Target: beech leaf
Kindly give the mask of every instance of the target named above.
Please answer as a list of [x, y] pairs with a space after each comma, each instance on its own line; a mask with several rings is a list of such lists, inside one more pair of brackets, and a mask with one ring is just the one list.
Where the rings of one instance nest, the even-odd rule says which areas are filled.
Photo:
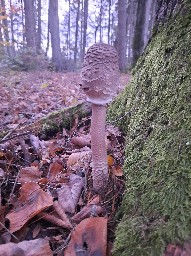
[[19, 201], [20, 204], [18, 205], [16, 209], [6, 215], [6, 216], [10, 221], [10, 232], [14, 232], [18, 230], [29, 220], [40, 212], [44, 209], [52, 205], [53, 203], [53, 198], [47, 193], [40, 189], [39, 185], [35, 183], [25, 183], [22, 187], [21, 189]]
[[21, 169], [19, 175], [19, 182], [23, 183], [28, 182], [39, 182], [37, 181], [41, 178], [42, 172], [43, 171], [39, 171], [38, 167], [34, 166], [30, 166], [32, 167], [26, 167]]
[[72, 231], [71, 238], [71, 239], [68, 246], [65, 251], [64, 256], [88, 255], [106, 255], [107, 245], [107, 218], [101, 217], [97, 217], [93, 218], [88, 218], [82, 221], [76, 226], [74, 231]]
[[70, 177], [68, 184], [63, 184], [61, 188], [58, 191], [58, 201], [59, 203], [65, 211], [66, 212], [70, 213], [74, 213], [75, 211], [75, 209], [79, 199], [81, 191], [84, 185], [84, 180], [80, 176], [73, 174], [71, 174]]

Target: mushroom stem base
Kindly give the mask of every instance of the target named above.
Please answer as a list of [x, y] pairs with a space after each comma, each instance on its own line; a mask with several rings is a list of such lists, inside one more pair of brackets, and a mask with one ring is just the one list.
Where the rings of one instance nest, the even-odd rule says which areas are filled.
[[104, 105], [99, 105], [93, 104], [92, 106], [92, 110], [91, 131], [91, 137], [92, 159], [92, 169], [93, 187], [97, 192], [102, 191], [107, 182], [108, 176], [108, 175], [107, 152], [105, 138], [105, 134], [106, 112], [106, 106]]

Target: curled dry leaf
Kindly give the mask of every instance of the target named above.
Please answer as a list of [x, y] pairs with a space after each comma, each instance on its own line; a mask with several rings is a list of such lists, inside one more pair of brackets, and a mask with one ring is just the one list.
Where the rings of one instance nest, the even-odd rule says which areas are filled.
[[63, 184], [61, 188], [57, 190], [58, 194], [58, 201], [61, 206], [64, 210], [66, 212], [70, 213], [74, 213], [75, 211], [75, 209], [79, 199], [81, 191], [84, 185], [84, 180], [80, 176], [73, 174], [71, 174], [70, 177], [68, 184]]
[[0, 256], [40, 256], [44, 255], [49, 256], [53, 256], [53, 254], [50, 248], [48, 239], [44, 239], [40, 238], [39, 239], [27, 241], [24, 241], [17, 244], [11, 243], [0, 245]]
[[107, 158], [108, 166], [110, 167], [114, 165], [114, 158], [110, 155], [108, 155]]
[[73, 227], [67, 223], [69, 222], [64, 221], [54, 214], [55, 213], [51, 214], [42, 212], [37, 215], [39, 216], [37, 217], [42, 218], [54, 224], [63, 228], [70, 229]]
[[91, 155], [91, 151], [89, 150], [80, 152], [74, 153], [72, 153], [69, 157], [67, 162], [67, 166], [68, 168], [78, 163], [78, 161], [82, 161], [86, 159], [87, 158], [89, 159]]
[[19, 175], [19, 182], [23, 183], [28, 182], [39, 182], [37, 181], [41, 178], [42, 172], [43, 171], [39, 171], [38, 167], [34, 166], [30, 166], [32, 167], [26, 167], [21, 169]]
[[51, 162], [49, 169], [47, 177], [49, 180], [50, 181], [52, 182], [55, 181], [57, 175], [63, 171], [63, 167], [62, 164], [61, 164], [56, 161], [52, 163]]
[[8, 243], [0, 245], [0, 256], [26, 256], [26, 255], [22, 249], [17, 246], [19, 245], [12, 243]]
[[86, 146], [90, 146], [90, 138], [86, 136], [81, 136], [77, 137], [73, 137], [71, 140], [71, 143], [75, 144], [74, 145], [79, 147], [82, 148]]
[[39, 137], [32, 134], [29, 136], [29, 138], [31, 143], [36, 152], [38, 152], [40, 148], [40, 142]]
[[20, 229], [25, 223], [44, 209], [52, 205], [53, 204], [53, 200], [51, 196], [47, 193], [40, 189], [39, 185], [35, 183], [26, 183], [22, 186], [20, 194], [19, 203], [19, 204], [16, 209], [6, 215], [6, 216], [10, 221], [10, 232], [14, 232]]
[[120, 177], [124, 175], [123, 172], [122, 168], [119, 166], [112, 166], [112, 173], [116, 176]]
[[71, 239], [68, 246], [65, 251], [64, 255], [66, 256], [87, 255], [106, 255], [107, 245], [107, 218], [101, 217], [96, 217], [94, 218], [88, 218], [80, 222], [76, 227], [74, 231], [72, 231], [71, 238]]
[[64, 210], [58, 202], [59, 201], [54, 201], [53, 206], [56, 212], [60, 217], [66, 224], [66, 227], [70, 229], [73, 227], [69, 220], [69, 219]]
[[103, 212], [103, 208], [99, 205], [94, 204], [91, 204], [87, 205], [79, 212], [72, 217], [71, 220], [76, 223], [80, 223], [83, 220], [90, 217], [96, 217]]

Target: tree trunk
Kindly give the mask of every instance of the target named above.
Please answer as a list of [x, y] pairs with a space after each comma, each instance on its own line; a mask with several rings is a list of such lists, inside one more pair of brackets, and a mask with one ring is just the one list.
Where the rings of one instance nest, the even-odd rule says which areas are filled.
[[75, 37], [75, 41], [74, 56], [74, 61], [76, 67], [77, 61], [78, 45], [78, 41], [79, 27], [79, 22], [80, 6], [80, 1], [78, 1], [77, 9], [76, 18], [76, 24]]
[[69, 60], [71, 56], [70, 47], [70, 39], [71, 41], [70, 36], [70, 29], [71, 25], [70, 27], [71, 23], [71, 1], [69, 0], [68, 3], [69, 8], [68, 17], [68, 29], [67, 33], [68, 31], [67, 36], [67, 57]]
[[120, 71], [125, 72], [126, 70], [126, 15], [127, 1], [125, 0], [119, 0], [118, 3], [118, 25], [117, 42], [117, 48], [119, 56], [119, 67]]
[[109, 45], [110, 43], [110, 38], [111, 24], [111, 0], [108, 0], [108, 21], [107, 36], [107, 41]]
[[25, 33], [27, 45], [29, 47], [35, 52], [36, 52], [36, 36], [35, 15], [35, 11], [34, 0], [24, 0], [24, 4], [25, 18]]
[[134, 66], [137, 60], [143, 51], [144, 47], [144, 35], [145, 17], [146, 3], [147, 1], [138, 0], [137, 11], [136, 21], [134, 38], [133, 40], [132, 51], [133, 55], [132, 62], [132, 66]]
[[157, 22], [154, 26], [154, 33], [144, 52], [137, 62], [133, 72], [133, 76], [129, 85], [110, 107], [109, 113], [110, 121], [120, 120], [116, 124], [126, 134], [125, 159], [123, 168], [126, 179], [126, 189], [120, 211], [120, 217], [121, 221], [117, 229], [115, 243], [112, 255], [117, 256], [121, 255], [142, 256], [150, 255], [154, 256], [181, 255], [190, 255], [191, 244], [190, 240], [191, 234], [190, 224], [191, 218], [190, 209], [191, 181], [190, 177], [191, 163], [191, 92], [191, 39], [190, 35], [191, 23], [191, 0], [164, 0], [159, 2], [159, 6], [157, 14]]
[[37, 50], [39, 54], [41, 51], [41, 41], [42, 33], [41, 18], [41, 8], [42, 10], [41, 0], [38, 0], [38, 4], [37, 11], [38, 14], [37, 19], [38, 26], [37, 33]]
[[83, 34], [83, 41], [82, 56], [82, 63], [84, 58], [86, 46], [87, 36], [87, 28], [88, 12], [88, 0], [84, 0], [84, 19]]
[[11, 45], [9, 36], [9, 32], [8, 21], [6, 17], [6, 12], [5, 0], [1, 0], [2, 12], [2, 16], [5, 16], [5, 18], [2, 20], [4, 36], [6, 48], [7, 53], [10, 58], [11, 56]]
[[61, 52], [60, 45], [59, 24], [58, 11], [58, 0], [49, 0], [49, 27], [51, 35], [52, 56], [52, 60], [55, 66], [57, 72], [58, 71], [62, 71], [63, 67], [62, 62]]

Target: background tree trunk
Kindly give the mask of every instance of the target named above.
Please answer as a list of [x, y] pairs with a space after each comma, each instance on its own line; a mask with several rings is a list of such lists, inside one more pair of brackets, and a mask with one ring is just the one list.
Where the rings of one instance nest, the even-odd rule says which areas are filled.
[[9, 30], [8, 21], [6, 17], [6, 9], [5, 0], [1, 0], [2, 11], [2, 15], [5, 17], [2, 21], [3, 27], [4, 41], [6, 46], [6, 50], [9, 57], [11, 57], [12, 56], [11, 51], [11, 44], [9, 36]]
[[79, 24], [80, 8], [80, 1], [78, 1], [77, 9], [76, 18], [76, 22], [75, 37], [75, 41], [74, 56], [74, 61], [76, 67], [77, 61], [78, 45], [78, 40], [79, 28]]
[[24, 4], [25, 18], [25, 35], [28, 48], [29, 46], [35, 53], [36, 51], [36, 29], [35, 22], [36, 24], [35, 17], [35, 11], [34, 0], [24, 0]]
[[118, 25], [117, 42], [117, 48], [119, 56], [119, 67], [120, 71], [125, 72], [126, 70], [126, 33], [126, 15], [127, 1], [125, 0], [119, 0], [118, 3]]
[[60, 40], [59, 27], [58, 8], [58, 0], [49, 0], [49, 27], [51, 35], [52, 56], [53, 63], [55, 64], [56, 71], [62, 71], [63, 67], [62, 62], [61, 52], [60, 45]]
[[133, 55], [132, 60], [132, 66], [134, 66], [137, 60], [143, 51], [144, 47], [144, 42], [145, 20], [145, 16], [146, 4], [147, 0], [143, 1], [142, 0], [138, 0], [137, 11], [136, 20], [134, 37], [133, 41], [132, 50]]
[[38, 25], [37, 34], [37, 51], [40, 52], [41, 52], [41, 41], [42, 33], [41, 18], [41, 8], [42, 10], [41, 0], [38, 0], [37, 13], [37, 21]]
[[87, 28], [88, 12], [88, 0], [84, 0], [84, 17], [83, 32], [83, 37], [82, 52], [82, 63], [84, 58], [86, 46], [87, 36]]

